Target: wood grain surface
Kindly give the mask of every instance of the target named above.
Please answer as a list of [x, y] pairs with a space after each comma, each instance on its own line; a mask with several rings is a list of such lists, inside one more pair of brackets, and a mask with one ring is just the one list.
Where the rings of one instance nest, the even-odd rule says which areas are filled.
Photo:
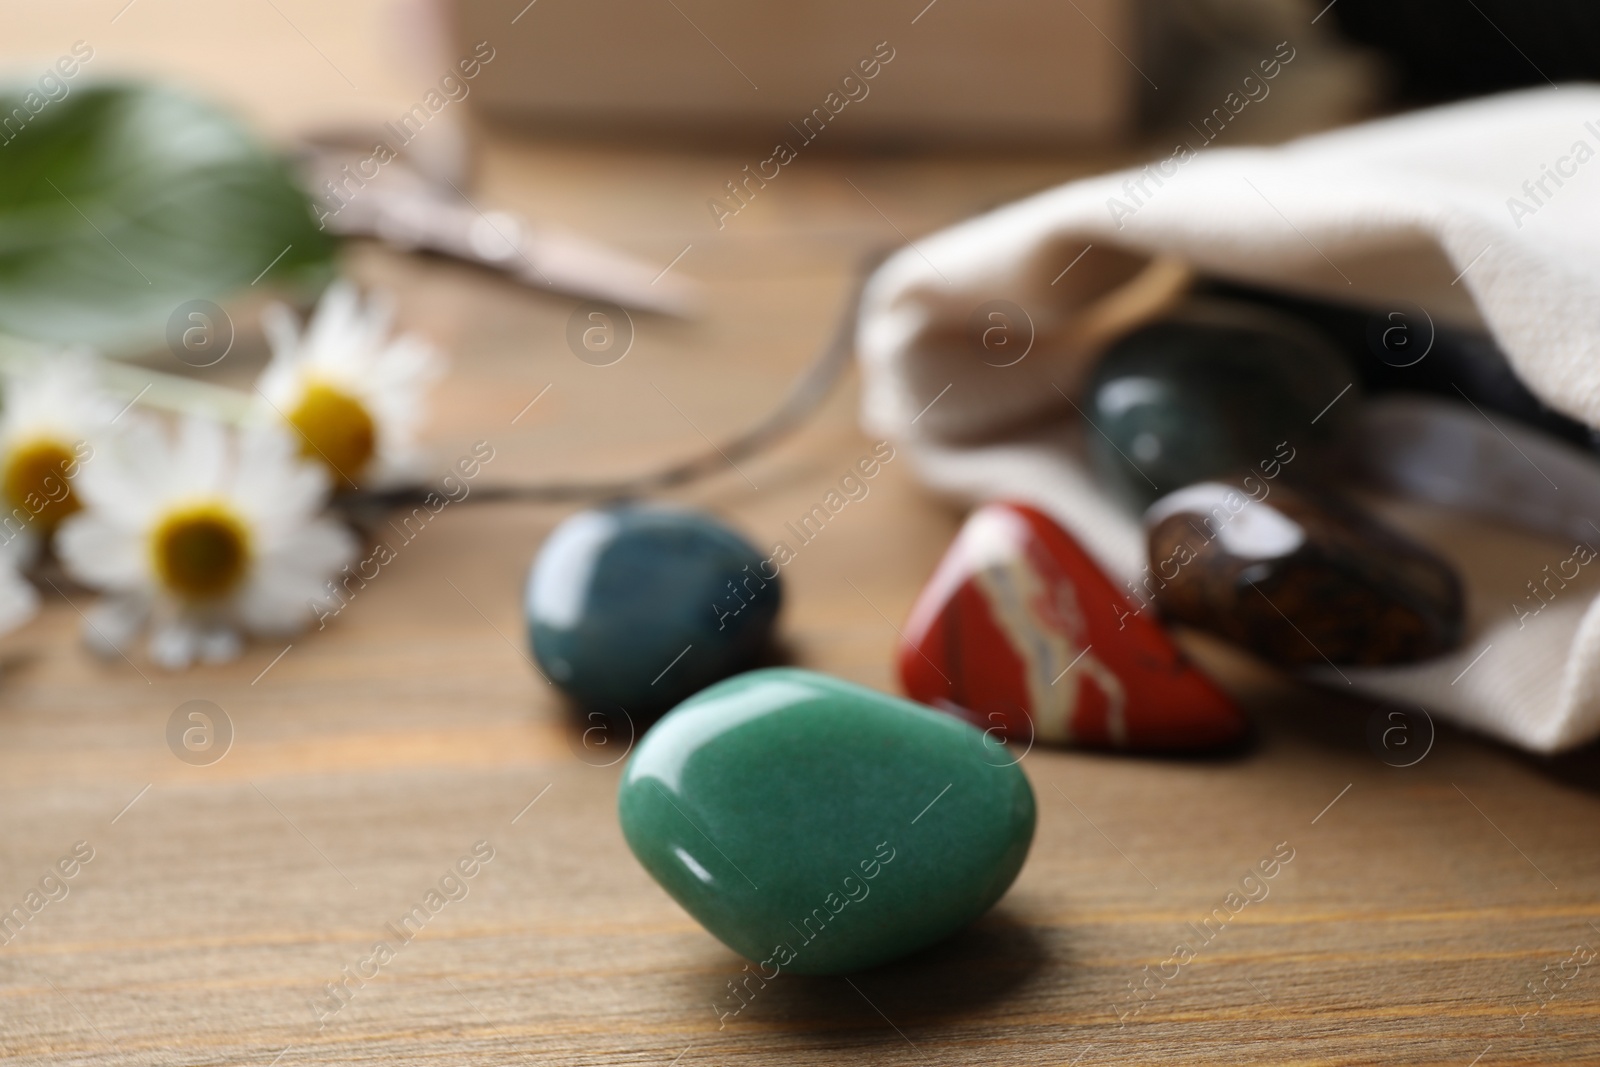
[[[533, 550], [567, 509], [468, 502], [450, 507], [325, 628], [282, 644], [254, 644], [236, 664], [167, 675], [144, 661], [95, 661], [76, 636], [87, 592], [53, 593], [41, 620], [0, 645], [0, 910], [10, 910], [83, 841], [94, 855], [0, 952], [0, 1061], [33, 1064], [816, 1064], [1377, 1063], [1485, 1065], [1600, 1061], [1600, 929], [1600, 804], [1594, 752], [1540, 762], [1443, 727], [1414, 767], [1369, 740], [1373, 706], [1293, 685], [1210, 648], [1198, 650], [1250, 708], [1259, 736], [1247, 753], [1220, 760], [1154, 760], [1035, 749], [1022, 761], [1041, 807], [1034, 851], [1012, 891], [970, 931], [911, 960], [848, 979], [779, 978], [726, 1021], [728, 984], [743, 966], [656, 887], [625, 850], [613, 803], [626, 737], [589, 735], [529, 666], [521, 632], [519, 590]], [[356, 277], [400, 292], [404, 325], [427, 332], [454, 355], [427, 440], [441, 465], [483, 439], [497, 450], [483, 482], [621, 474], [702, 449], [768, 410], [827, 335], [859, 257], [1107, 161], [804, 158], [721, 232], [707, 226], [704, 204], [744, 157], [530, 143], [498, 135], [489, 139], [480, 195], [602, 237], [656, 262], [702, 279], [710, 297], [705, 318], [689, 323], [637, 316], [634, 349], [611, 368], [583, 364], [565, 346], [573, 300], [534, 293], [475, 270], [363, 246], [349, 257]], [[960, 520], [896, 460], [785, 569], [784, 659], [889, 691], [896, 628]], [[853, 376], [798, 436], [676, 498], [721, 514], [763, 545], [820, 498], [871, 444], [856, 428]], [[337, 1013], [315, 1004], [480, 841], [494, 857]], [[232, 748], [208, 767], [181, 763], [165, 740], [173, 709], [194, 698], [215, 702], [233, 724]], [[262, 360], [261, 340], [249, 333], [215, 374], [244, 383]], [[1264, 890], [1240, 881], [1264, 859], [1293, 852]], [[1231, 914], [1228, 895], [1260, 897]]]

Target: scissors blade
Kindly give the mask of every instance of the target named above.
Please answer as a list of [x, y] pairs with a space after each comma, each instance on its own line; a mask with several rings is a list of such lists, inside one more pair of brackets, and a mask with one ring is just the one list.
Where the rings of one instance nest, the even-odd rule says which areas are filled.
[[352, 158], [322, 148], [303, 159], [305, 187], [324, 200], [321, 189], [342, 187], [346, 194], [321, 220], [327, 229], [339, 235], [372, 237], [402, 248], [432, 252], [500, 271], [526, 284], [572, 295], [612, 302], [626, 307], [681, 317], [693, 316], [699, 305], [699, 288], [692, 280], [672, 272], [673, 264], [652, 264], [581, 235], [556, 228], [536, 226], [513, 212], [481, 209], [451, 181], [448, 189], [436, 185], [398, 159], [385, 165], [378, 177], [353, 188], [343, 166]]

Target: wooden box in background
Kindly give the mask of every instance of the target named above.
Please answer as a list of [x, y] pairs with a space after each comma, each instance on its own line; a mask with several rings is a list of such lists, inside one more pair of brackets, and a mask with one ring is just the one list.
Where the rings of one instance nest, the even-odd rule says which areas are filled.
[[[926, 1], [801, 0], [784, 4], [726, 0], [450, 0], [449, 17], [463, 56], [479, 41], [491, 42], [496, 55], [475, 81], [471, 98], [483, 114], [545, 129], [609, 136], [640, 134], [710, 140], [772, 135], [816, 112], [838, 111], [822, 138], [829, 144], [1082, 142], [1106, 139], [1128, 130], [1135, 121], [1141, 76], [1133, 65], [1138, 35], [1132, 0], [942, 0]], [[877, 76], [865, 80], [862, 66], [877, 59]]]

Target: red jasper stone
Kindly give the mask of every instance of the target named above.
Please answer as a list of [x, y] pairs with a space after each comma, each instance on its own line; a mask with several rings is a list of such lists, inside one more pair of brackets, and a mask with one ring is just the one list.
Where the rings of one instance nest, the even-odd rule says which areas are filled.
[[1019, 740], [1039, 740], [1095, 748], [1166, 750], [1218, 747], [1240, 739], [1246, 719], [1231, 700], [1184, 657], [1150, 613], [1138, 611], [1068, 533], [1035, 509], [1018, 504], [995, 503], [978, 508], [967, 520], [913, 608], [898, 655], [901, 681], [908, 696]]

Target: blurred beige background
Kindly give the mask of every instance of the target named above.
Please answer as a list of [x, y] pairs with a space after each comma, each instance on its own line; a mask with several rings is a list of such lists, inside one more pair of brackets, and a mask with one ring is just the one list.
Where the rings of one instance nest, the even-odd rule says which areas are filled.
[[383, 121], [402, 111], [435, 76], [428, 48], [429, 8], [418, 0], [248, 0], [237, 3], [199, 3], [180, 0], [57, 0], [47, 4], [4, 0], [0, 12], [5, 31], [0, 50], [9, 74], [25, 73], [34, 64], [41, 69], [81, 39], [96, 51], [84, 73], [99, 78], [125, 74], [153, 75], [206, 92], [222, 100], [266, 131], [282, 136], [310, 124]]

